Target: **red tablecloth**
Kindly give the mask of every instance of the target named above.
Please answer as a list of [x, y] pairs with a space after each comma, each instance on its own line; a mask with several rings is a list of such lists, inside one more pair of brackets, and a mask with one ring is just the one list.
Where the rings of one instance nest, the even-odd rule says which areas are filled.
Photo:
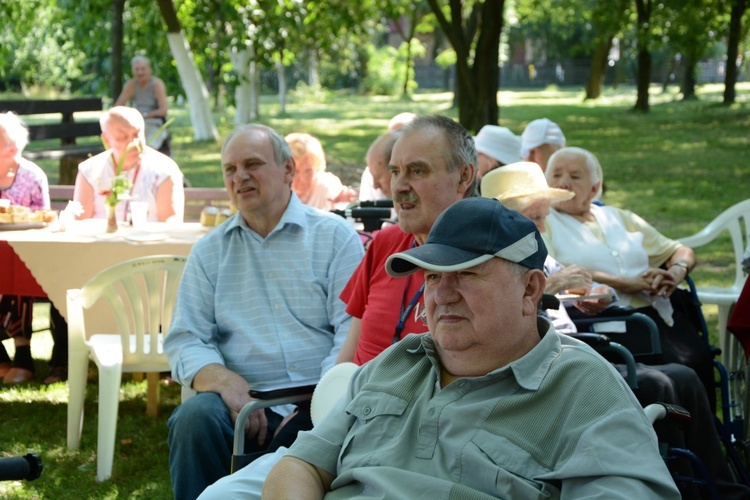
[[738, 300], [735, 305], [728, 321], [727, 329], [737, 338], [742, 345], [745, 352], [746, 356], [750, 357], [750, 279], [747, 279]]
[[7, 295], [17, 295], [39, 297], [43, 298], [47, 296], [34, 278], [24, 263], [20, 260], [7, 241], [0, 240], [0, 294]]

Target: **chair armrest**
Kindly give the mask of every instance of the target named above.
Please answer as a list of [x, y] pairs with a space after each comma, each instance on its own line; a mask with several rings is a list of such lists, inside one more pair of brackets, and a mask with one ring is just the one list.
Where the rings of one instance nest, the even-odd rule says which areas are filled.
[[237, 456], [244, 455], [245, 425], [250, 414], [255, 411], [261, 409], [311, 400], [315, 385], [299, 387], [283, 389], [272, 391], [250, 391], [251, 397], [256, 398], [245, 405], [240, 411], [235, 423], [233, 447], [233, 461]]

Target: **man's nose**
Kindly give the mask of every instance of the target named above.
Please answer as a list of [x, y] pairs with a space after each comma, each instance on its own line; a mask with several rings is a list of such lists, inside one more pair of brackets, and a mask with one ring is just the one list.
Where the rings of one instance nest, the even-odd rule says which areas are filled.
[[390, 179], [390, 183], [391, 191], [395, 193], [396, 192], [405, 192], [410, 190], [410, 187], [406, 181], [405, 176], [400, 174], [393, 174]]
[[434, 292], [434, 299], [436, 304], [441, 305], [445, 305], [457, 302], [460, 298], [460, 294], [458, 292], [458, 282], [455, 273], [444, 273], [441, 277], [439, 282]]
[[247, 169], [243, 168], [240, 166], [238, 166], [235, 171], [233, 176], [235, 180], [245, 180], [249, 178], [250, 177], [249, 172]]

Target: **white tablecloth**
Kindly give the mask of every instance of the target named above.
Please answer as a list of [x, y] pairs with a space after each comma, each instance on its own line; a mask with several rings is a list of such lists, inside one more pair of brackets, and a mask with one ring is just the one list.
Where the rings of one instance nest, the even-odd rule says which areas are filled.
[[[148, 223], [141, 228], [135, 229], [129, 226], [121, 226], [116, 233], [106, 233], [106, 221], [93, 219], [71, 223], [65, 232], [56, 232], [51, 228], [16, 231], [0, 231], [0, 240], [7, 240], [10, 245], [63, 316], [67, 319], [66, 290], [82, 287], [90, 278], [100, 271], [120, 262], [142, 256], [165, 254], [188, 255], [193, 244], [209, 230], [196, 223], [171, 224], [167, 223]], [[86, 319], [88, 325], [100, 331], [111, 330], [112, 319], [103, 308], [98, 310], [96, 305]]]

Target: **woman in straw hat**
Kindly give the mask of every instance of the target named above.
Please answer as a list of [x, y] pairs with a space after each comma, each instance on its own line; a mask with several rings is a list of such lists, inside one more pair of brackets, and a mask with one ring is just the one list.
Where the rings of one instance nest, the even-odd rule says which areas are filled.
[[[481, 181], [481, 191], [483, 196], [496, 198], [509, 208], [516, 210], [533, 221], [541, 233], [545, 232], [545, 220], [553, 203], [570, 199], [575, 195], [568, 191], [549, 187], [539, 165], [531, 162], [518, 162], [490, 172]], [[595, 292], [610, 292], [609, 287], [597, 285], [595, 291], [591, 273], [578, 265], [562, 266], [553, 259], [548, 258], [545, 266], [549, 275], [545, 293], [556, 294], [563, 292], [578, 295], [583, 295]], [[573, 302], [575, 306], [587, 314], [596, 314], [601, 312], [612, 303], [612, 299], [599, 299]]]
[[[681, 432], [671, 425], [658, 422], [655, 426], [659, 440], [675, 447], [688, 448], [699, 456], [708, 470], [722, 498], [746, 498], [750, 491], [746, 486], [735, 483], [724, 459], [719, 438], [713, 423], [713, 415], [709, 401], [696, 373], [689, 367], [674, 363], [650, 366], [638, 363], [636, 369], [638, 387], [634, 392], [642, 405], [660, 402], [682, 406], [690, 412], [692, 419]], [[482, 195], [489, 197], [495, 197], [508, 207], [531, 219], [544, 235], [545, 220], [552, 204], [571, 200], [574, 196], [572, 192], [549, 187], [540, 167], [532, 162], [519, 162], [488, 173], [482, 180]], [[572, 287], [571, 282], [581, 286], [581, 290], [586, 289], [585, 283], [591, 283], [591, 274], [583, 268], [573, 265], [564, 267], [548, 256], [544, 270], [549, 273], [547, 293], [556, 293], [560, 290]], [[562, 333], [574, 333], [576, 329], [562, 306], [559, 311], [547, 311], [557, 330]], [[584, 312], [606, 307], [610, 301], [576, 301], [575, 306]], [[685, 488], [681, 490], [684, 498], [700, 498], [699, 492]], [[615, 365], [622, 374], [626, 373], [625, 365]], [[691, 472], [687, 469], [678, 471], [689, 476]]]

